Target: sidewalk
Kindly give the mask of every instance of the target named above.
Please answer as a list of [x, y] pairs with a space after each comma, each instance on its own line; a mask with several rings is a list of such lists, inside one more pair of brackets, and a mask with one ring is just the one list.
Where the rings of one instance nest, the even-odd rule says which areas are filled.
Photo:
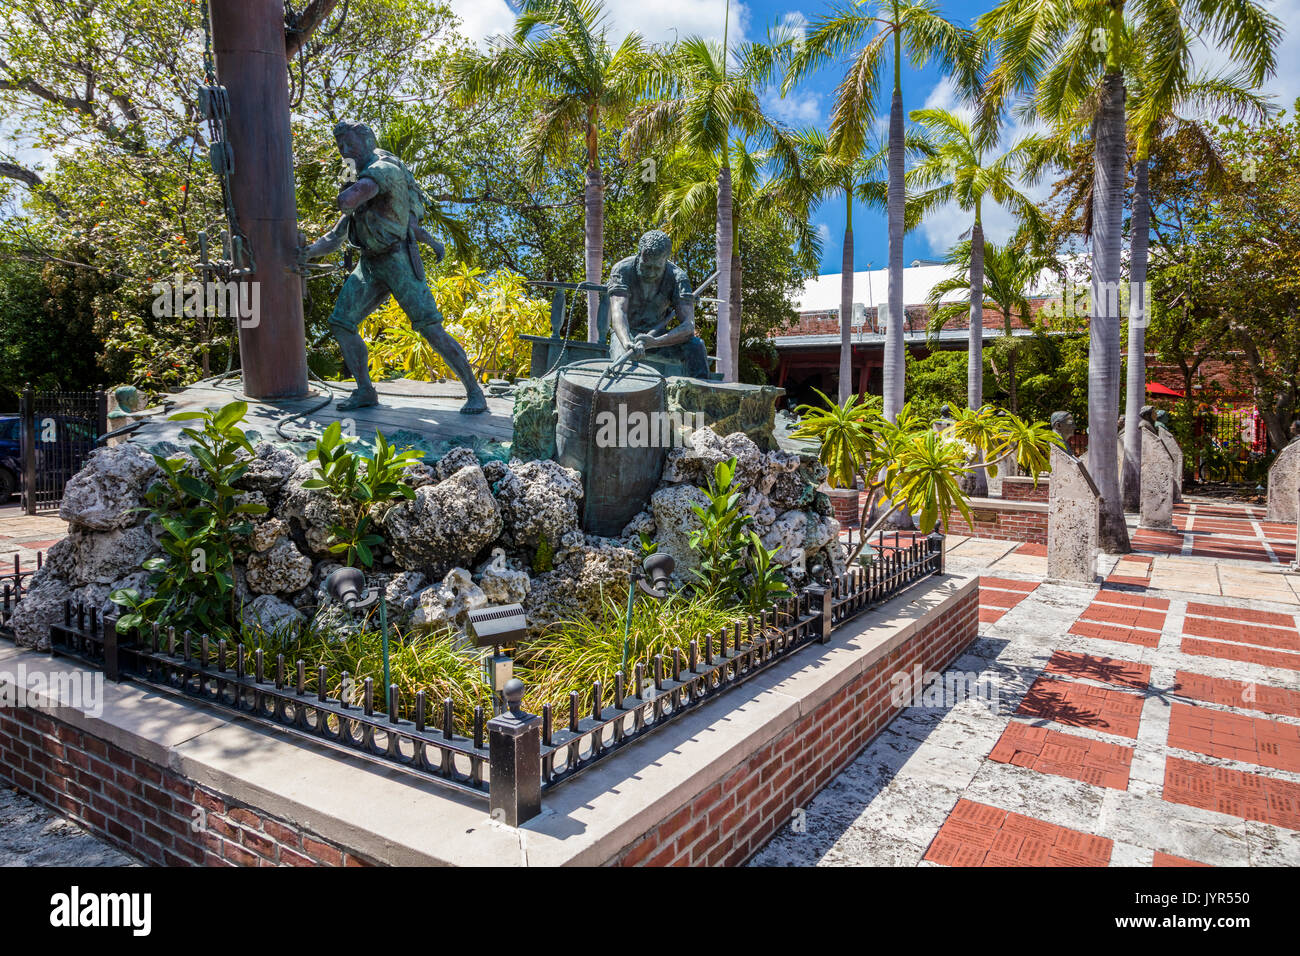
[[36, 568], [36, 552], [42, 552], [65, 536], [67, 531], [67, 522], [57, 516], [57, 511], [30, 516], [23, 512], [21, 504], [11, 503], [0, 508], [0, 574], [15, 571], [15, 559], [22, 569]]
[[[1256, 517], [1215, 502], [1215, 513], [1193, 501], [1183, 512], [1178, 553], [1102, 557], [1106, 583], [1089, 587], [1044, 585], [1045, 548], [977, 539], [950, 539], [949, 565], [981, 573], [980, 637], [943, 677], [941, 698], [910, 707], [807, 807], [799, 826], [786, 828], [754, 858], [751, 865], [1288, 865], [1300, 863], [1300, 576], [1286, 570], [1286, 542]], [[1212, 559], [1202, 545], [1249, 541], [1248, 556]], [[1137, 531], [1135, 544], [1147, 551], [1147, 535]]]

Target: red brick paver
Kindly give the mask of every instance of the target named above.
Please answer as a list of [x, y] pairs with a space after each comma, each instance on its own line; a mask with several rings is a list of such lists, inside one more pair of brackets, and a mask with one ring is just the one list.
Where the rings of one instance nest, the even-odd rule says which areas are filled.
[[1203, 808], [1243, 819], [1260, 821], [1294, 830], [1300, 830], [1300, 784], [1280, 780], [1263, 775], [1215, 767], [1171, 756], [1167, 757], [1163, 796], [1166, 801]]
[[1043, 718], [1068, 726], [1088, 727], [1120, 736], [1136, 739], [1143, 698], [1135, 694], [1076, 683], [1040, 677], [1031, 686], [1017, 711], [1022, 716]]
[[1127, 790], [1133, 752], [1132, 748], [1094, 740], [1013, 721], [1006, 728], [989, 756], [992, 761], [1026, 767], [1045, 773], [1119, 790]]
[[1114, 846], [1111, 840], [975, 802], [961, 799], [936, 835], [925, 855], [925, 859], [951, 866], [1107, 866]]
[[1300, 726], [1174, 702], [1171, 706], [1168, 742], [1170, 746], [1214, 756], [1292, 772], [1300, 772]]

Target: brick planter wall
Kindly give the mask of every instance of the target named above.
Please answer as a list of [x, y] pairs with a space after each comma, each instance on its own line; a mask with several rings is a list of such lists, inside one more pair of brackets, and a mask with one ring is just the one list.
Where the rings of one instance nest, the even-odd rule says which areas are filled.
[[1050, 479], [1044, 477], [1039, 479], [1036, 488], [1032, 478], [1019, 476], [1010, 476], [1002, 478], [1002, 499], [1043, 502], [1047, 502], [1050, 488]]
[[892, 675], [919, 665], [923, 672], [944, 670], [976, 636], [978, 621], [978, 591], [972, 588], [938, 616], [864, 671], [850, 685], [789, 727], [751, 756], [747, 762], [676, 810], [623, 852], [615, 862], [621, 865], [737, 865], [753, 855], [790, 820], [794, 810], [803, 806], [853, 760], [902, 709], [891, 702]]
[[844, 494], [844, 489], [833, 489], [827, 493], [832, 506], [833, 517], [838, 520], [842, 528], [857, 527], [861, 516], [861, 494], [855, 490], [848, 494]]
[[1047, 503], [1028, 501], [1011, 501], [1000, 499], [970, 499], [969, 504], [974, 526], [969, 526], [959, 511], [954, 509], [949, 512], [948, 533], [954, 535], [969, 535], [982, 538], [1028, 543], [1047, 544]]
[[145, 863], [170, 866], [213, 865], [272, 866], [367, 865], [371, 863], [322, 838], [251, 808], [227, 803], [225, 798], [167, 769], [144, 760], [47, 714], [23, 707], [0, 710], [0, 778]]

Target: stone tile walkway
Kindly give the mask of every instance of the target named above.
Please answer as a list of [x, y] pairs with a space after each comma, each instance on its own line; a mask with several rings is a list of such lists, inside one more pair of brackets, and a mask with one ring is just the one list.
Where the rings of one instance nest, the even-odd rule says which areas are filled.
[[[1046, 561], [1039, 549], [973, 538], [950, 540], [949, 565], [981, 573], [979, 638], [943, 676], [935, 694], [910, 707], [751, 861], [751, 865], [1078, 865], [1083, 866], [1300, 865], [1300, 575], [1288, 572], [1274, 532], [1253, 517], [1222, 517], [1238, 510], [1216, 501], [1215, 520], [1259, 525], [1255, 548], [1278, 558], [1206, 558], [1196, 545], [1169, 555], [1137, 554], [1101, 560], [1104, 583], [1087, 588], [1042, 584]], [[1206, 515], [1198, 508], [1184, 513], [1184, 541]], [[1246, 539], [1237, 523], [1227, 537]]]
[[36, 569], [37, 563], [37, 554], [44, 551], [66, 535], [67, 522], [52, 513], [29, 516], [24, 513], [20, 504], [12, 502], [0, 508], [0, 575], [20, 570]]
[[80, 828], [11, 788], [0, 785], [0, 866], [60, 866], [83, 867], [138, 866], [137, 861], [104, 843]]

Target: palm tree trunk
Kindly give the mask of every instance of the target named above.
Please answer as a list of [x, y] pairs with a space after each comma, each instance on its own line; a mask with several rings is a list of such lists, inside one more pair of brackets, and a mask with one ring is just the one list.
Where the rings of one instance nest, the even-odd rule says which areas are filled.
[[1125, 512], [1137, 512], [1140, 506], [1142, 450], [1139, 412], [1145, 402], [1145, 329], [1148, 320], [1146, 294], [1149, 234], [1148, 161], [1141, 158], [1135, 165], [1134, 191], [1132, 205], [1126, 406], [1125, 404], [1124, 455], [1121, 486], [1123, 505]]
[[[978, 213], [972, 227], [971, 239], [969, 327], [967, 404], [970, 409], [979, 409], [983, 404], [983, 296], [984, 274], [984, 245], [982, 227]], [[987, 474], [981, 467], [970, 473], [970, 486], [974, 495], [983, 497], [988, 495]], [[982, 460], [982, 455], [977, 452], [975, 461], [978, 465]]]
[[725, 158], [718, 171], [716, 242], [716, 261], [718, 269], [717, 287], [719, 300], [717, 314], [717, 368], [723, 375], [723, 381], [735, 381], [731, 352], [730, 306], [731, 302], [731, 269], [726, 266], [731, 262], [733, 246], [733, 210], [730, 166]]
[[903, 294], [904, 160], [904, 135], [903, 102], [900, 88], [895, 86], [891, 104], [888, 151], [887, 209], [888, 265], [887, 317], [883, 358], [883, 411], [886, 418], [893, 422], [903, 405], [905, 366], [903, 332], [904, 309]]
[[852, 336], [851, 329], [854, 279], [853, 272], [853, 232], [851, 224], [851, 192], [845, 204], [850, 207], [847, 211], [846, 226], [844, 233], [842, 260], [840, 316], [841, 322], [841, 349], [839, 365], [839, 380], [838, 399], [842, 405], [852, 393]]
[[[603, 240], [604, 212], [602, 175], [598, 166], [591, 165], [587, 168], [584, 199], [585, 219], [585, 271], [587, 281], [597, 283], [602, 282], [603, 260]], [[597, 343], [600, 337], [597, 320], [600, 304], [600, 295], [596, 292], [587, 292], [588, 342]]]
[[1120, 496], [1116, 448], [1120, 360], [1119, 337], [1120, 330], [1119, 287], [1121, 265], [1125, 146], [1125, 86], [1121, 71], [1108, 72], [1103, 79], [1101, 103], [1093, 123], [1094, 159], [1094, 197], [1091, 244], [1092, 266], [1088, 414], [1088, 468], [1102, 497], [1099, 536], [1099, 546], [1105, 553], [1126, 553], [1131, 549]]
[[1016, 346], [1013, 336], [1012, 316], [1008, 309], [1004, 314], [1004, 332], [1008, 346], [1009, 403], [1011, 414], [1018, 414], [1018, 388], [1016, 376]]
[[730, 311], [732, 370], [732, 381], [739, 381], [740, 351], [740, 342], [742, 334], [743, 298], [743, 267], [739, 240], [733, 244], [733, 252], [731, 262], [731, 289], [732, 307]]

